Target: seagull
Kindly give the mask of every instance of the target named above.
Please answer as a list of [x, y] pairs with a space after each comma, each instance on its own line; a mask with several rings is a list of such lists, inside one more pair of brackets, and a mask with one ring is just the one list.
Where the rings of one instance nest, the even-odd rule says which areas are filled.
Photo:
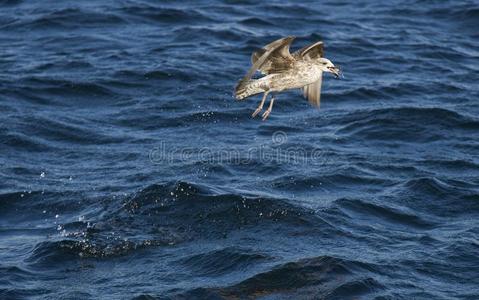
[[[328, 72], [334, 74], [338, 79], [341, 71], [328, 59], [324, 57], [323, 41], [319, 41], [303, 48], [291, 54], [289, 50], [291, 44], [295, 37], [289, 36], [277, 40], [252, 53], [252, 66], [246, 75], [240, 80], [235, 89], [235, 95], [236, 99], [241, 100], [257, 94], [264, 93], [261, 101], [259, 105], [252, 115], [253, 118], [261, 112], [269, 93], [274, 93], [290, 89], [302, 88], [303, 92], [303, 96], [308, 99], [309, 103], [314, 106], [319, 108], [320, 104], [320, 96], [323, 72]], [[263, 121], [267, 119], [271, 112], [275, 98], [273, 94], [268, 108], [262, 115]], [[256, 71], [260, 71], [265, 76], [258, 79], [251, 79]]]

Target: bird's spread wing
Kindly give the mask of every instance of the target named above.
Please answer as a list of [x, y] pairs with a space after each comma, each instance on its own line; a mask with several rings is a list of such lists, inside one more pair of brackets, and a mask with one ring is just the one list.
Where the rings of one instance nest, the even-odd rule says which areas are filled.
[[[253, 53], [251, 58], [253, 66], [254, 71], [258, 70], [264, 74], [279, 73], [288, 69], [294, 64], [295, 58], [291, 54], [289, 50], [291, 43], [295, 37], [289, 36], [275, 41], [267, 45], [261, 49], [254, 52]], [[259, 63], [259, 61], [264, 58], [264, 62]]]
[[300, 59], [300, 58], [307, 59], [305, 60], [313, 59], [321, 57], [324, 57], [324, 50], [323, 43], [324, 42], [320, 41], [305, 47], [293, 53], [293, 57]]
[[289, 46], [294, 38], [295, 37], [286, 37], [275, 41], [269, 44], [259, 51], [263, 52], [253, 60], [253, 66], [249, 69], [248, 73], [239, 81], [235, 89], [236, 93], [245, 86], [245, 85], [252, 77], [257, 70], [261, 70], [263, 73], [268, 74], [270, 70], [278, 70], [281, 66], [285, 67], [286, 62], [292, 63], [294, 60], [289, 52]]
[[305, 98], [307, 98], [309, 103], [314, 106], [318, 108], [320, 107], [320, 99], [321, 91], [322, 79], [322, 75], [321, 73], [320, 79], [315, 82], [304, 87], [303, 88], [303, 94]]

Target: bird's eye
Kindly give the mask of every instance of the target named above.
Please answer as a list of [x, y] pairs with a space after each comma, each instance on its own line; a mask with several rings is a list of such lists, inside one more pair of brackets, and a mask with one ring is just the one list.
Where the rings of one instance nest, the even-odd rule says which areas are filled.
[[328, 64], [324, 62], [321, 64], [325, 65]]

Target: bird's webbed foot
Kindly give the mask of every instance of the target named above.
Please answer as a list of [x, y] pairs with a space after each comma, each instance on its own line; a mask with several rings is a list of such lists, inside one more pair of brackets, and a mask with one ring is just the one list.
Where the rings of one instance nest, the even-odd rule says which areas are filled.
[[270, 102], [270, 104], [267, 110], [263, 113], [262, 118], [263, 121], [265, 121], [269, 116], [272, 110], [273, 104], [275, 99], [274, 96], [273, 96]]
[[255, 111], [253, 112], [252, 116], [253, 118], [261, 112], [263, 108], [265, 101], [269, 93], [267, 90], [264, 94], [262, 99], [259, 105]]

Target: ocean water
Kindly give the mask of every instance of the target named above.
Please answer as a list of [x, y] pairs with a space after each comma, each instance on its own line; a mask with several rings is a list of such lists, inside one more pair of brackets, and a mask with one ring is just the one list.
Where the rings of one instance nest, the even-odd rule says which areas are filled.
[[[146, 0], [96, 1], [44, 1], [0, 0], [0, 299], [479, 299], [479, 2], [423, 0], [361, 1], [150, 1]], [[321, 110], [310, 107], [297, 90], [279, 94], [269, 120], [250, 118], [260, 99], [259, 95], [240, 102], [232, 97], [234, 86], [250, 67], [250, 53], [275, 39], [294, 34], [294, 49], [323, 39], [327, 57], [341, 67], [345, 78], [324, 77]]]

